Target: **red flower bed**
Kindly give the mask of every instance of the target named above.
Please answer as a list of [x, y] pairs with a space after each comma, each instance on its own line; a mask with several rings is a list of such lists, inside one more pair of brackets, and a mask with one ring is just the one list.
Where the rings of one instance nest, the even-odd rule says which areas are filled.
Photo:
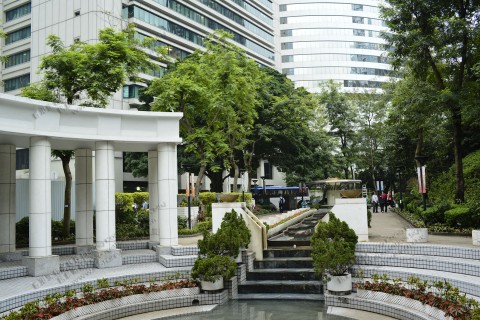
[[75, 291], [67, 293], [65, 296], [58, 294], [47, 296], [42, 304], [38, 301], [27, 303], [19, 310], [2, 317], [5, 320], [30, 320], [49, 319], [71, 310], [84, 306], [101, 302], [138, 294], [144, 294], [174, 289], [189, 288], [197, 287], [197, 282], [190, 280], [181, 280], [158, 284], [159, 283], [150, 283], [149, 285], [141, 284], [127, 284], [122, 287], [113, 287], [102, 289], [97, 291], [89, 290], [85, 290], [83, 296], [79, 297], [75, 295]]

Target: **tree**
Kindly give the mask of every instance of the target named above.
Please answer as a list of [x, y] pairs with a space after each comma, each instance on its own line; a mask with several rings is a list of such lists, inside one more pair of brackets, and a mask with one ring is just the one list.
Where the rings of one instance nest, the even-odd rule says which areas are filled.
[[451, 128], [455, 163], [456, 182], [455, 201], [464, 202], [464, 184], [462, 158], [463, 125], [462, 114], [462, 102], [470, 88], [469, 83], [477, 80], [474, 70], [478, 56], [479, 34], [478, 14], [480, 7], [480, 3], [476, 1], [418, 0], [387, 0], [385, 5], [380, 11], [390, 30], [383, 35], [392, 49], [391, 54], [394, 66], [398, 68], [405, 65], [409, 66], [414, 75], [418, 75], [421, 80], [427, 71], [431, 72], [432, 80], [441, 99], [436, 108], [444, 108], [448, 111]]
[[[75, 42], [67, 48], [58, 36], [50, 35], [47, 40], [47, 44], [52, 48], [52, 54], [43, 57], [39, 67], [44, 76], [43, 80], [22, 89], [22, 95], [30, 98], [56, 102], [63, 102], [67, 104], [77, 104], [99, 107], [105, 107], [110, 96], [121, 88], [129, 78], [135, 77], [139, 72], [144, 72], [154, 67], [147, 54], [142, 48], [149, 46], [149, 40], [141, 42], [135, 38], [135, 33], [133, 25], [129, 25], [125, 30], [117, 31], [111, 28], [104, 29], [99, 32], [99, 43], [89, 44], [82, 42]], [[61, 159], [66, 181], [63, 229], [64, 236], [68, 236], [70, 228], [71, 189], [72, 179], [69, 163], [74, 151], [67, 151], [53, 150], [52, 155]]]
[[152, 109], [156, 111], [178, 111], [183, 112], [184, 116], [180, 121], [180, 132], [185, 144], [185, 151], [193, 153], [196, 157], [200, 167], [197, 179], [198, 186], [207, 170], [212, 173], [219, 172], [223, 168], [235, 167], [238, 177], [238, 168], [237, 151], [242, 151], [248, 139], [248, 135], [256, 115], [255, 106], [257, 102], [258, 88], [261, 84], [262, 79], [257, 64], [246, 56], [245, 52], [230, 43], [231, 35], [223, 32], [218, 32], [208, 37], [205, 44], [206, 50], [197, 50], [186, 59], [177, 63], [161, 78], [154, 80], [147, 93], [157, 97], [152, 104]]
[[320, 101], [326, 108], [331, 135], [338, 138], [340, 153], [339, 161], [344, 172], [345, 178], [349, 179], [349, 174], [351, 170], [351, 166], [355, 163], [356, 127], [356, 122], [355, 120], [357, 112], [355, 108], [355, 104], [352, 104], [346, 93], [340, 92], [339, 85], [330, 80], [322, 90], [319, 97]]

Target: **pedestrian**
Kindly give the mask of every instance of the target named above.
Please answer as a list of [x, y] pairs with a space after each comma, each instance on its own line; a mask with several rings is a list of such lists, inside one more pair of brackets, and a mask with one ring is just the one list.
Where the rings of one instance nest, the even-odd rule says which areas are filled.
[[373, 191], [371, 198], [373, 210], [373, 213], [378, 213], [378, 205], [379, 199], [376, 193], [374, 192]]
[[394, 208], [394, 203], [392, 195], [390, 191], [389, 191], [387, 195], [387, 202], [389, 207], [390, 205], [390, 208]]
[[379, 200], [380, 204], [381, 212], [387, 212], [388, 207], [387, 202], [387, 195], [384, 190], [381, 195]]
[[282, 194], [279, 199], [279, 212], [282, 213], [283, 213], [284, 206], [285, 202], [285, 200]]

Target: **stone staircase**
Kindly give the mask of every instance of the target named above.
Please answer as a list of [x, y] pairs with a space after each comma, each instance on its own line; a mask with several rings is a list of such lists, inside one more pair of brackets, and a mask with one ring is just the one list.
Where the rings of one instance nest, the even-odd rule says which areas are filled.
[[319, 220], [323, 218], [328, 211], [327, 209], [317, 211], [299, 223], [288, 228], [281, 234], [273, 237], [268, 240], [268, 249], [264, 251], [264, 259], [261, 261], [254, 261], [253, 269], [247, 270], [246, 281], [238, 284], [238, 299], [288, 299], [323, 300], [323, 284], [315, 276], [313, 268], [313, 261], [311, 257], [311, 249], [309, 240], [315, 226]]

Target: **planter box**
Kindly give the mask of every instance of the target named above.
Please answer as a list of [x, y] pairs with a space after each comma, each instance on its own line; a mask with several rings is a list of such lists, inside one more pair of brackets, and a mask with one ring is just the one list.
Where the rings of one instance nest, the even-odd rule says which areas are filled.
[[426, 228], [410, 228], [406, 229], [406, 242], [413, 243], [424, 243], [428, 242], [428, 229]]
[[180, 297], [196, 295], [200, 293], [199, 287], [187, 288], [168, 290], [144, 294], [139, 294], [121, 298], [102, 302], [81, 307], [74, 309], [52, 318], [55, 320], [69, 320], [98, 312], [104, 311], [109, 309], [113, 309], [132, 304], [150, 301], [167, 299], [168, 298]]
[[327, 289], [331, 295], [347, 295], [351, 293], [352, 289], [352, 279], [351, 274], [344, 274], [346, 275], [338, 276], [333, 276], [329, 275], [326, 277], [330, 280], [327, 281]]
[[443, 311], [439, 309], [423, 303], [419, 301], [401, 296], [394, 295], [386, 293], [361, 289], [357, 289], [357, 297], [370, 300], [382, 301], [388, 303], [400, 305], [412, 309], [419, 311], [439, 320], [453, 320], [451, 316], [446, 317]]
[[472, 230], [472, 242], [474, 246], [480, 246], [480, 230]]
[[202, 290], [207, 291], [216, 291], [220, 290], [224, 288], [223, 279], [223, 277], [213, 282], [209, 281], [201, 281], [201, 286]]

